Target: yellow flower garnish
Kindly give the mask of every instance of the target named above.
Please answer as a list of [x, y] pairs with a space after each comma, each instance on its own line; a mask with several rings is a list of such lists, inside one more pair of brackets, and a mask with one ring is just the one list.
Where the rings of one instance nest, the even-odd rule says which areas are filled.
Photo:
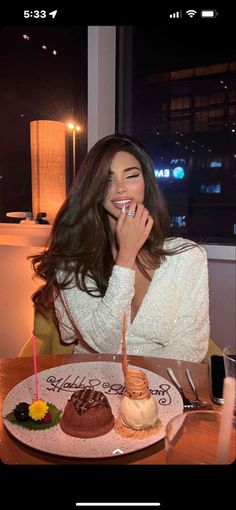
[[49, 408], [47, 404], [42, 400], [35, 400], [29, 407], [29, 411], [28, 413], [31, 418], [36, 421], [39, 420], [43, 419], [47, 413]]

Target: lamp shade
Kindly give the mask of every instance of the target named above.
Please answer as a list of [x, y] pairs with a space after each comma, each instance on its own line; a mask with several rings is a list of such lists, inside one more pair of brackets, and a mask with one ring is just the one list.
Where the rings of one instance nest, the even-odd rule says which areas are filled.
[[66, 173], [65, 169], [66, 165], [65, 148], [65, 126], [62, 122], [47, 120], [30, 121], [31, 168], [32, 184], [32, 194], [33, 216], [35, 218], [39, 212], [46, 212], [48, 220], [51, 224], [54, 220], [56, 215], [66, 196]]

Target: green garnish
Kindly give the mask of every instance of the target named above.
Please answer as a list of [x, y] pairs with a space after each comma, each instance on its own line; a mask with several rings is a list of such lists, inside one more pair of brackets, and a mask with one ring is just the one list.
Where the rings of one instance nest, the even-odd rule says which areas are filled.
[[44, 430], [52, 427], [58, 424], [60, 420], [60, 416], [62, 412], [61, 410], [60, 410], [54, 405], [50, 403], [47, 403], [49, 408], [48, 411], [51, 415], [52, 419], [49, 423], [43, 423], [39, 421], [36, 421], [32, 420], [29, 416], [29, 419], [25, 421], [21, 421], [17, 419], [13, 411], [6, 416], [5, 417], [7, 420], [24, 428], [31, 430]]

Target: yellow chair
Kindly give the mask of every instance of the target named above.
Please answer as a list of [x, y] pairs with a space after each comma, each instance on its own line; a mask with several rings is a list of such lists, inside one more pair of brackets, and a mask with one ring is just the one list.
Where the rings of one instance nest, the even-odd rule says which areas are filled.
[[[33, 332], [36, 338], [36, 351], [38, 355], [49, 354], [71, 354], [74, 349], [75, 343], [70, 344], [68, 345], [63, 343], [60, 336], [59, 328], [56, 322], [56, 320], [51, 312], [48, 312], [46, 316], [44, 316], [36, 311], [34, 319], [34, 325]], [[31, 336], [22, 347], [18, 355], [20, 357], [33, 355], [32, 338]]]

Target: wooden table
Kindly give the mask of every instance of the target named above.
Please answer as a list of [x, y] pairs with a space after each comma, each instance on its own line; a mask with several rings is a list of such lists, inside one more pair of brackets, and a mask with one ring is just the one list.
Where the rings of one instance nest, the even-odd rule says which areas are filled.
[[[4, 464], [47, 464], [51, 465], [56, 464], [124, 464], [165, 464], [165, 460], [164, 439], [142, 450], [113, 458], [85, 460], [85, 459], [63, 457], [42, 452], [33, 449], [15, 439], [7, 430], [4, 425], [1, 416], [0, 423], [0, 458]], [[167, 379], [170, 379], [166, 371], [166, 367], [172, 367], [174, 370], [188, 397], [193, 398], [192, 391], [187, 381], [184, 371], [186, 367], [190, 368], [200, 396], [205, 400], [210, 400], [209, 387], [209, 374], [207, 365], [180, 361], [146, 357], [129, 356], [130, 363], [145, 368], [154, 372]], [[23, 358], [5, 359], [0, 359], [0, 408], [7, 394], [13, 387], [26, 378], [34, 374], [33, 361], [32, 357], [21, 357]], [[44, 355], [38, 357], [38, 371], [42, 371], [52, 367], [73, 363], [93, 361], [120, 361], [122, 356], [105, 354], [78, 355]], [[214, 405], [213, 407], [218, 410], [220, 406]]]

